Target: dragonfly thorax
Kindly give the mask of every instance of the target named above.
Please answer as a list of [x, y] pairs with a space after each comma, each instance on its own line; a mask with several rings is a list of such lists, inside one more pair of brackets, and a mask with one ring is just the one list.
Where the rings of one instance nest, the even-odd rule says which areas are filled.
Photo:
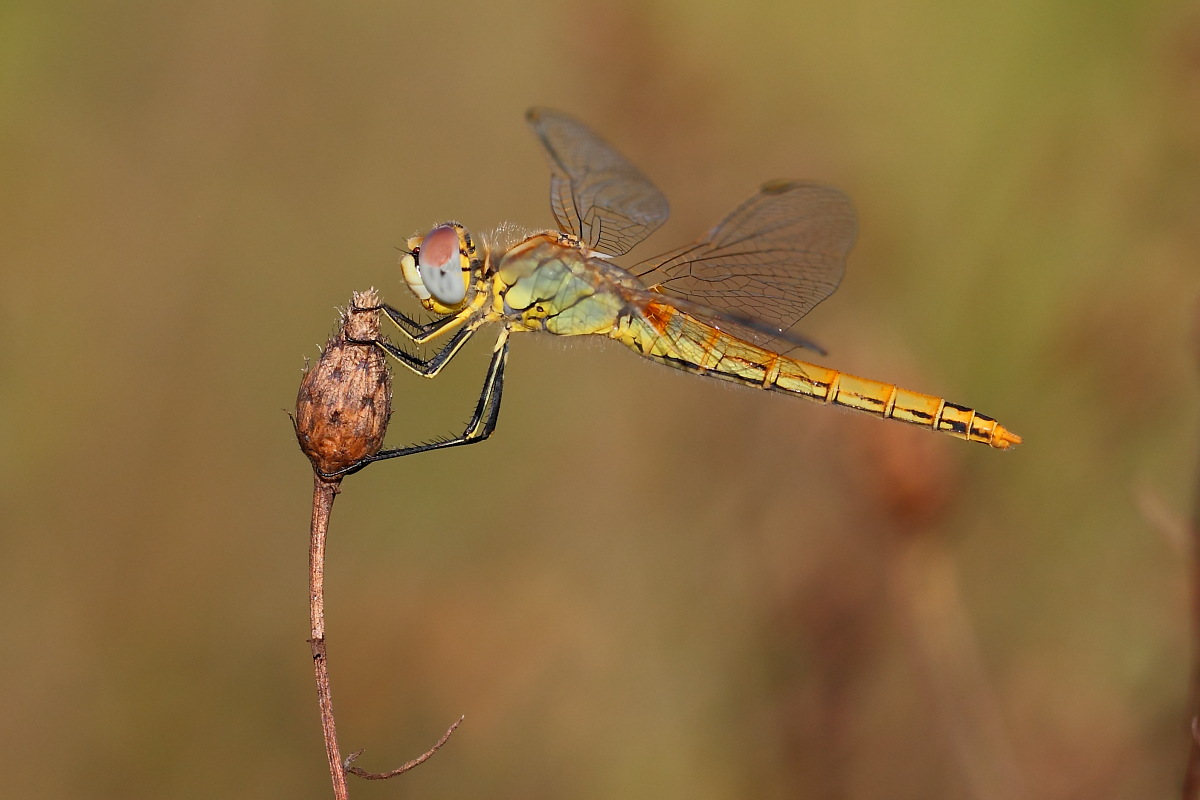
[[470, 235], [461, 224], [450, 222], [436, 226], [423, 237], [414, 237], [408, 241], [409, 251], [401, 259], [400, 265], [404, 279], [409, 288], [427, 309], [439, 314], [450, 314], [466, 306], [473, 273], [478, 266], [475, 245]]

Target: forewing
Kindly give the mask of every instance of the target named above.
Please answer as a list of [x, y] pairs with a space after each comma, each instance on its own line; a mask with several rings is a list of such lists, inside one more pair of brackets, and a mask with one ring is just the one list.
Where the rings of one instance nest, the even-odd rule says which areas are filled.
[[669, 215], [669, 207], [665, 197], [644, 175], [585, 125], [559, 112], [542, 108], [532, 108], [527, 113], [527, 119], [545, 148], [551, 164], [551, 206], [560, 230], [577, 235], [585, 246], [600, 253], [616, 256], [626, 253], [661, 225]]
[[711, 319], [734, 325], [744, 337], [763, 345], [775, 340], [811, 347], [808, 341], [788, 331], [794, 324], [834, 291], [843, 277], [845, 262], [856, 238], [857, 220], [850, 199], [838, 189], [810, 182], [771, 182], [730, 214], [700, 240], [630, 269], [652, 290], [680, 298], [687, 312], [704, 315], [703, 308], [712, 309]]

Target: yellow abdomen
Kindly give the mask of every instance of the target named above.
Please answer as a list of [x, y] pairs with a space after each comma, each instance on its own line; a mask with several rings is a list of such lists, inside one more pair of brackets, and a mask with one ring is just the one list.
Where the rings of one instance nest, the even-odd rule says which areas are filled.
[[890, 419], [911, 423], [970, 441], [982, 442], [1000, 450], [1022, 443], [1021, 437], [976, 410], [890, 384], [845, 374], [837, 370], [792, 359], [723, 332], [673, 308], [667, 303], [651, 302], [640, 317], [614, 329], [609, 335], [645, 356], [678, 369], [769, 390], [798, 395]]

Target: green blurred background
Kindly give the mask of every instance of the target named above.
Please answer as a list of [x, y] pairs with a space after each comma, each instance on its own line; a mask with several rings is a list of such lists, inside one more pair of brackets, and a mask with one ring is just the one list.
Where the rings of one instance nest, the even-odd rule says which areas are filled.
[[[353, 291], [373, 286], [404, 303], [395, 246], [448, 217], [483, 231], [505, 221], [549, 227], [546, 165], [521, 116], [534, 103], [577, 114], [641, 166], [673, 201], [673, 220], [635, 255], [648, 256], [698, 234], [768, 177], [806, 177], [842, 186], [857, 202], [862, 230], [842, 288], [802, 329], [830, 350], [829, 365], [977, 406], [1027, 439], [1008, 454], [895, 424], [672, 373], [614, 346], [523, 337], [514, 341], [501, 427], [489, 443], [376, 466], [349, 480], [334, 510], [328, 574], [330, 660], [342, 742], [369, 769], [390, 768], [426, 749], [460, 713], [467, 721], [446, 749], [399, 784], [352, 783], [353, 797], [1147, 798], [1176, 795], [1186, 747], [1187, 601], [1185, 533], [1197, 467], [1196, 307], [1200, 274], [1200, 9], [1192, 2], [837, 3], [531, 2], [523, 4], [53, 3], [7, 1], [0, 11], [0, 326], [0, 543], [0, 794], [25, 798], [317, 798], [330, 796], [312, 683], [305, 601], [310, 474], [287, 419], [301, 372]], [[479, 341], [433, 382], [396, 374], [393, 444], [451, 432], [470, 415], [489, 349]]]

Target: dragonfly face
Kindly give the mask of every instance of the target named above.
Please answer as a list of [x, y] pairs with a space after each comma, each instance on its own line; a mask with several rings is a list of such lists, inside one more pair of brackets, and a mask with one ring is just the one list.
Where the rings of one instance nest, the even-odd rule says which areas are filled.
[[450, 222], [436, 226], [426, 236], [413, 238], [408, 241], [409, 252], [402, 257], [400, 264], [405, 282], [426, 309], [441, 315], [451, 314], [463, 308], [471, 300], [468, 296], [473, 274], [479, 267], [475, 244], [470, 235], [462, 225]]

